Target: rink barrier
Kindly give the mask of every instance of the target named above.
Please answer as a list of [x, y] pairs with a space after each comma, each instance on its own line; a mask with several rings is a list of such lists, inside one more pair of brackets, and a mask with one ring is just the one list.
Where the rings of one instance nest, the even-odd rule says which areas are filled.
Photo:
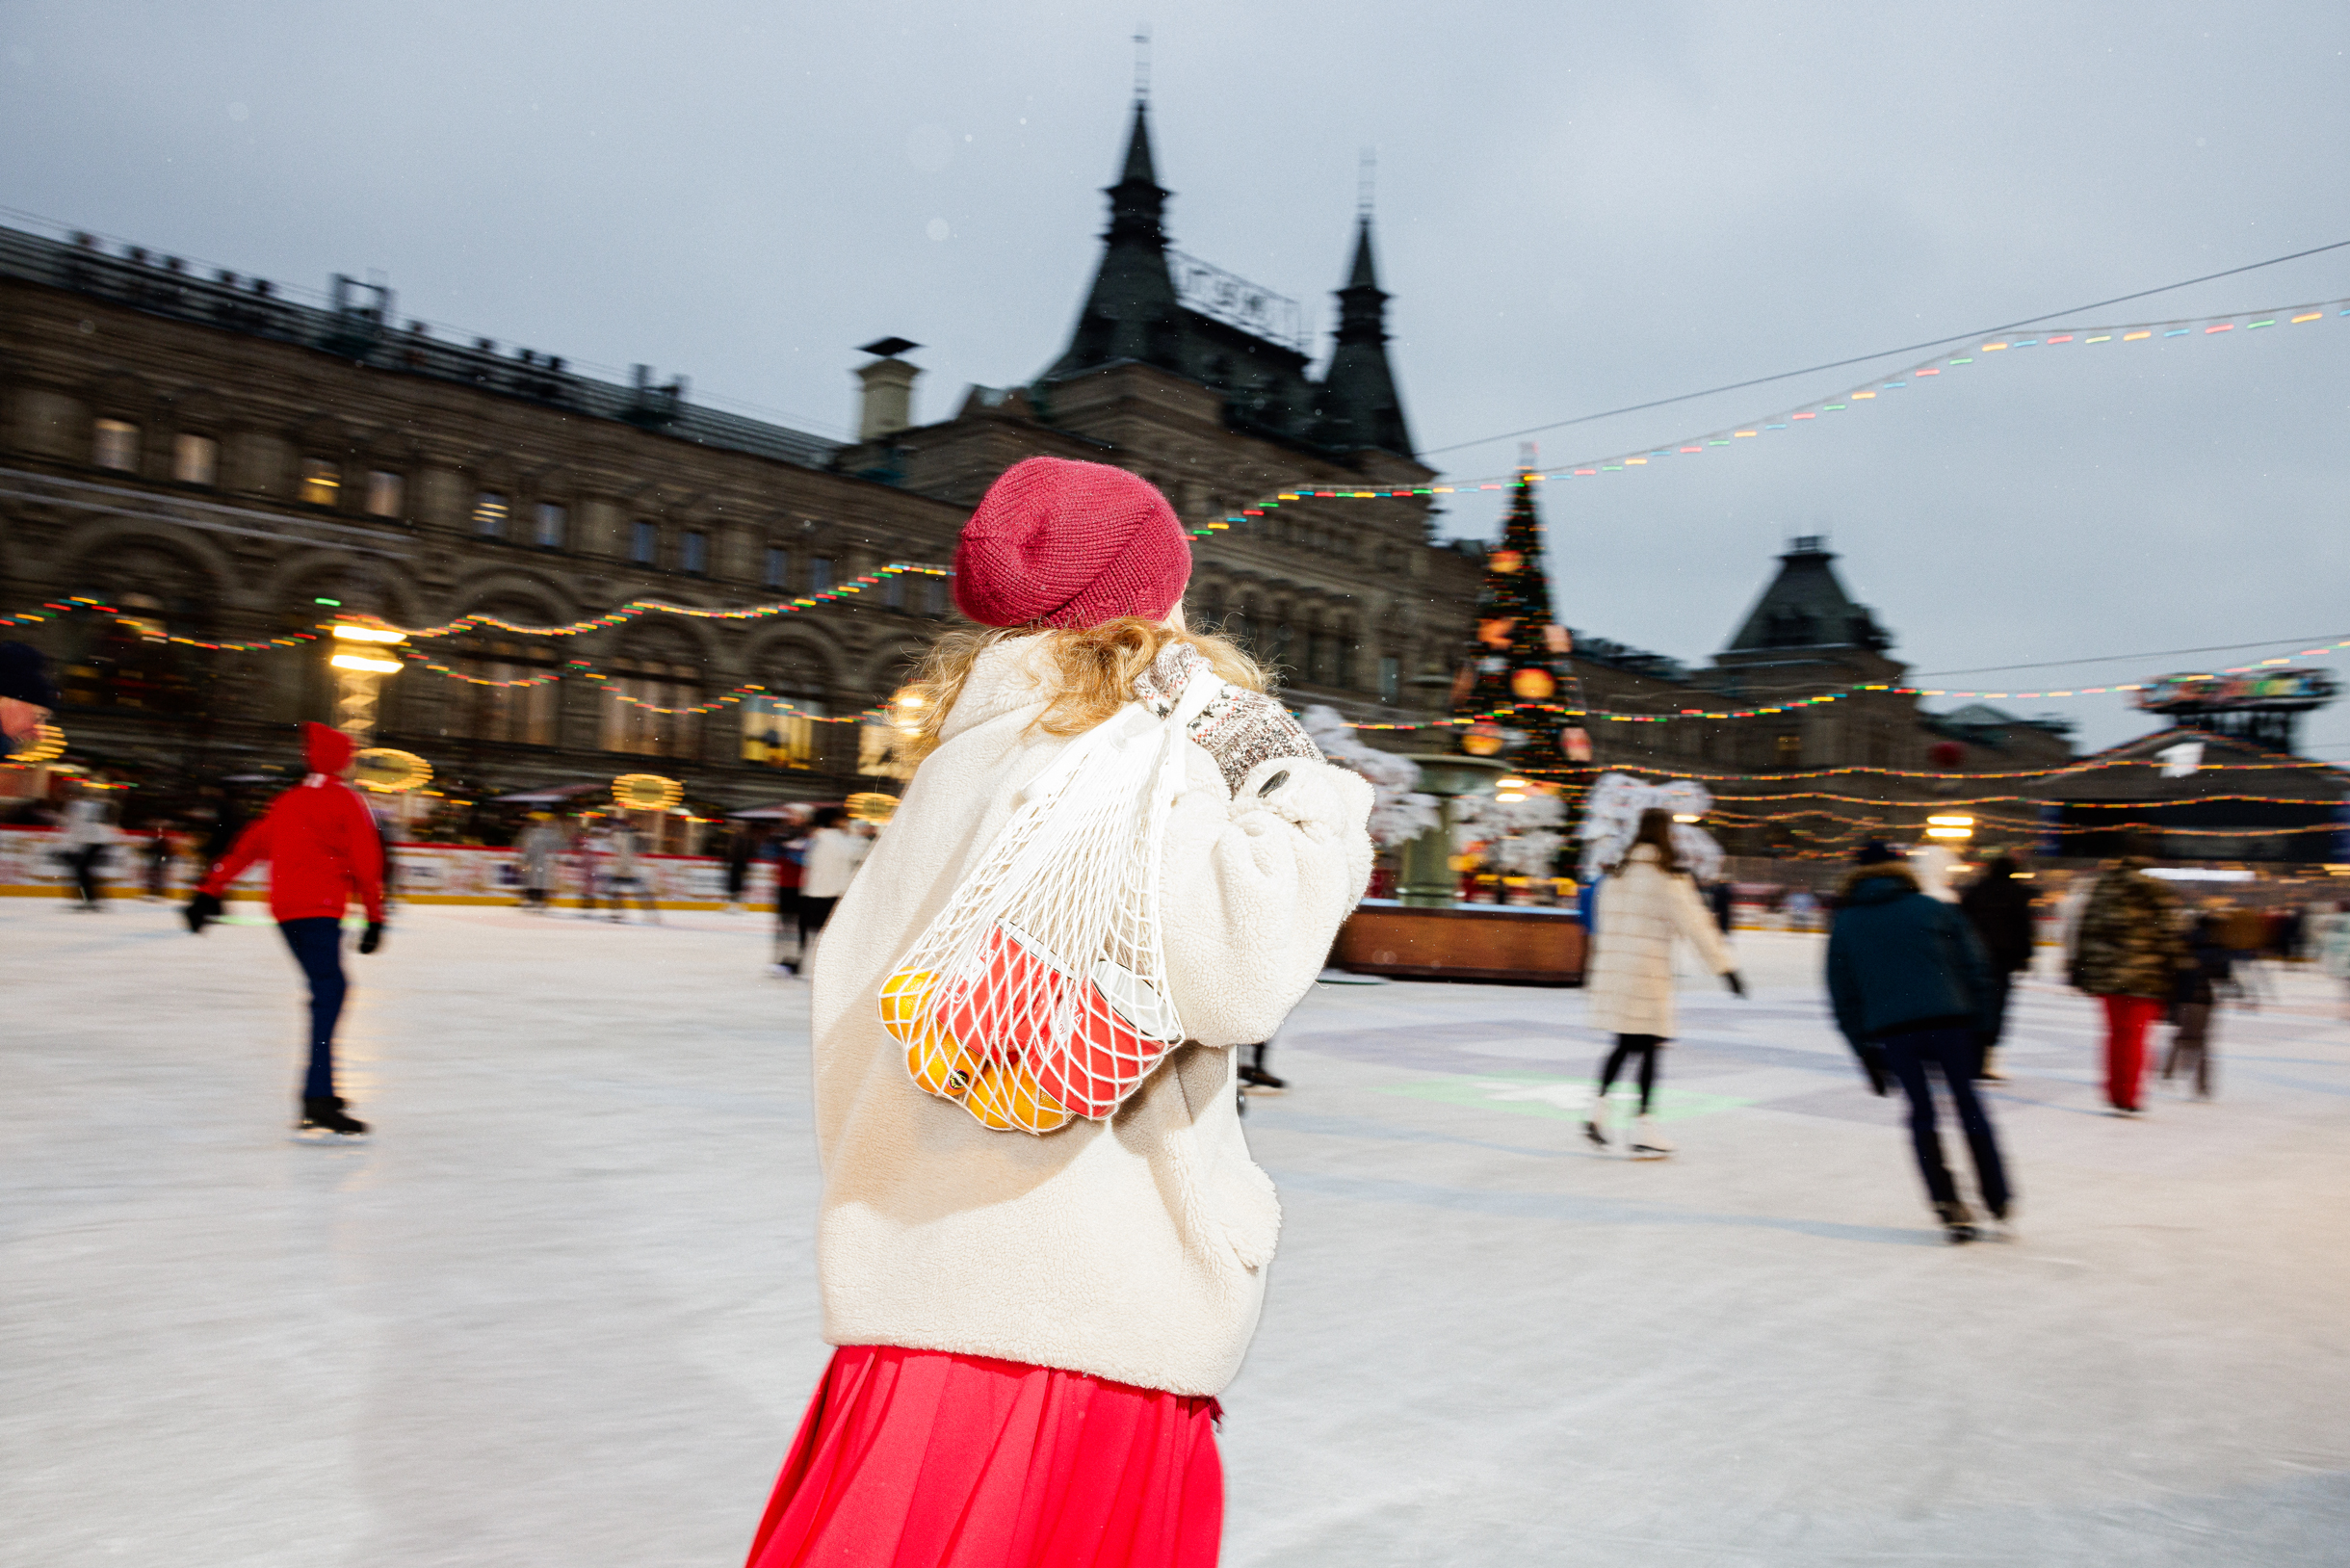
[[[509, 848], [426, 844], [393, 845], [395, 904], [513, 905], [523, 902], [519, 854]], [[0, 826], [0, 897], [72, 898], [72, 876], [63, 860], [57, 828]], [[650, 882], [655, 907], [667, 910], [723, 910], [726, 862], [717, 857], [645, 854], [638, 859]], [[107, 900], [135, 900], [144, 895], [146, 835], [115, 832], [102, 875]], [[586, 906], [587, 856], [558, 856], [549, 905], [574, 909]], [[774, 902], [774, 863], [753, 862], [744, 891], [744, 908], [772, 912]], [[266, 901], [269, 872], [265, 862], [243, 872], [224, 896], [231, 901]], [[165, 887], [173, 898], [184, 898], [200, 874], [196, 857], [176, 854], [169, 869]]]

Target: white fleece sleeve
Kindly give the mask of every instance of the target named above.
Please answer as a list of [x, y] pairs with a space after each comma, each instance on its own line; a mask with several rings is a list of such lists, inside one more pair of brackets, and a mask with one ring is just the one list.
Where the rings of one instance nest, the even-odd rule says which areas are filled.
[[1359, 774], [1301, 757], [1272, 757], [1251, 769], [1233, 792], [1208, 751], [1193, 744], [1187, 746], [1185, 788], [1173, 804], [1162, 885], [1162, 909], [1169, 984], [1188, 1035], [1210, 1046], [1247, 1044], [1269, 1038], [1321, 969], [1339, 927], [1368, 885], [1373, 849], [1366, 827], [1373, 792]]

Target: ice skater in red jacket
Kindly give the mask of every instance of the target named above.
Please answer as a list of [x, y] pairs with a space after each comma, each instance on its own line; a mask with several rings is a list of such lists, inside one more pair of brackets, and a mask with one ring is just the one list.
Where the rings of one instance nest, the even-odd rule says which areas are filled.
[[279, 796], [201, 881], [184, 915], [196, 934], [222, 912], [221, 895], [244, 869], [258, 858], [271, 860], [270, 909], [309, 983], [311, 1019], [307, 1069], [301, 1091], [300, 1135], [324, 1140], [364, 1137], [368, 1125], [347, 1114], [333, 1084], [332, 1040], [348, 988], [341, 961], [342, 922], [349, 898], [355, 890], [369, 920], [357, 952], [371, 954], [379, 948], [383, 932], [382, 847], [375, 823], [359, 794], [346, 781], [354, 750], [352, 739], [323, 724], [304, 724], [307, 777]]

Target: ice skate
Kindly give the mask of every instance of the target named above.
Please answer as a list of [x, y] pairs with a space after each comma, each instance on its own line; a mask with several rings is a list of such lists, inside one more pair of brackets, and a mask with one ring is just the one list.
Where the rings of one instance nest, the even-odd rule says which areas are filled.
[[295, 1133], [295, 1141], [321, 1144], [349, 1144], [366, 1141], [370, 1133], [369, 1125], [346, 1113], [344, 1100], [339, 1096], [304, 1097], [302, 1114]]
[[1583, 1128], [1584, 1135], [1591, 1143], [1603, 1150], [1611, 1146], [1607, 1122], [1606, 1097], [1603, 1093], [1594, 1095]]
[[1662, 1159], [1674, 1153], [1674, 1145], [1658, 1132], [1653, 1117], [1644, 1112], [1635, 1118], [1627, 1151], [1635, 1159]]
[[1986, 1051], [1980, 1067], [1976, 1075], [1978, 1080], [1995, 1083], [2008, 1082], [2009, 1076], [1998, 1064], [1998, 1052], [1995, 1048]]
[[1962, 1201], [1954, 1201], [1936, 1203], [1935, 1210], [1945, 1229], [1947, 1240], [1953, 1244], [1962, 1244], [1975, 1241], [1979, 1233], [1971, 1211]]
[[1286, 1092], [1287, 1082], [1265, 1069], [1254, 1065], [1243, 1065], [1239, 1070], [1239, 1079], [1244, 1092], [1274, 1094]]

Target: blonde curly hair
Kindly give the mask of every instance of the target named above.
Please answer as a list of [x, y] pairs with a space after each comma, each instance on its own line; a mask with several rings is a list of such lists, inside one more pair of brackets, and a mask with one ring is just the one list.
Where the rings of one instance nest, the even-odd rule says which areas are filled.
[[1193, 632], [1182, 624], [1180, 611], [1166, 622], [1124, 616], [1085, 629], [965, 627], [947, 630], [930, 645], [904, 692], [921, 699], [920, 711], [900, 752], [917, 762], [941, 745], [940, 732], [979, 657], [990, 648], [1017, 639], [1041, 638], [1053, 693], [1032, 726], [1054, 736], [1077, 735], [1103, 723], [1136, 696], [1136, 682], [1171, 643], [1185, 643], [1200, 653], [1219, 679], [1251, 692], [1265, 692], [1270, 683], [1268, 673], [1234, 642], [1219, 634]]

